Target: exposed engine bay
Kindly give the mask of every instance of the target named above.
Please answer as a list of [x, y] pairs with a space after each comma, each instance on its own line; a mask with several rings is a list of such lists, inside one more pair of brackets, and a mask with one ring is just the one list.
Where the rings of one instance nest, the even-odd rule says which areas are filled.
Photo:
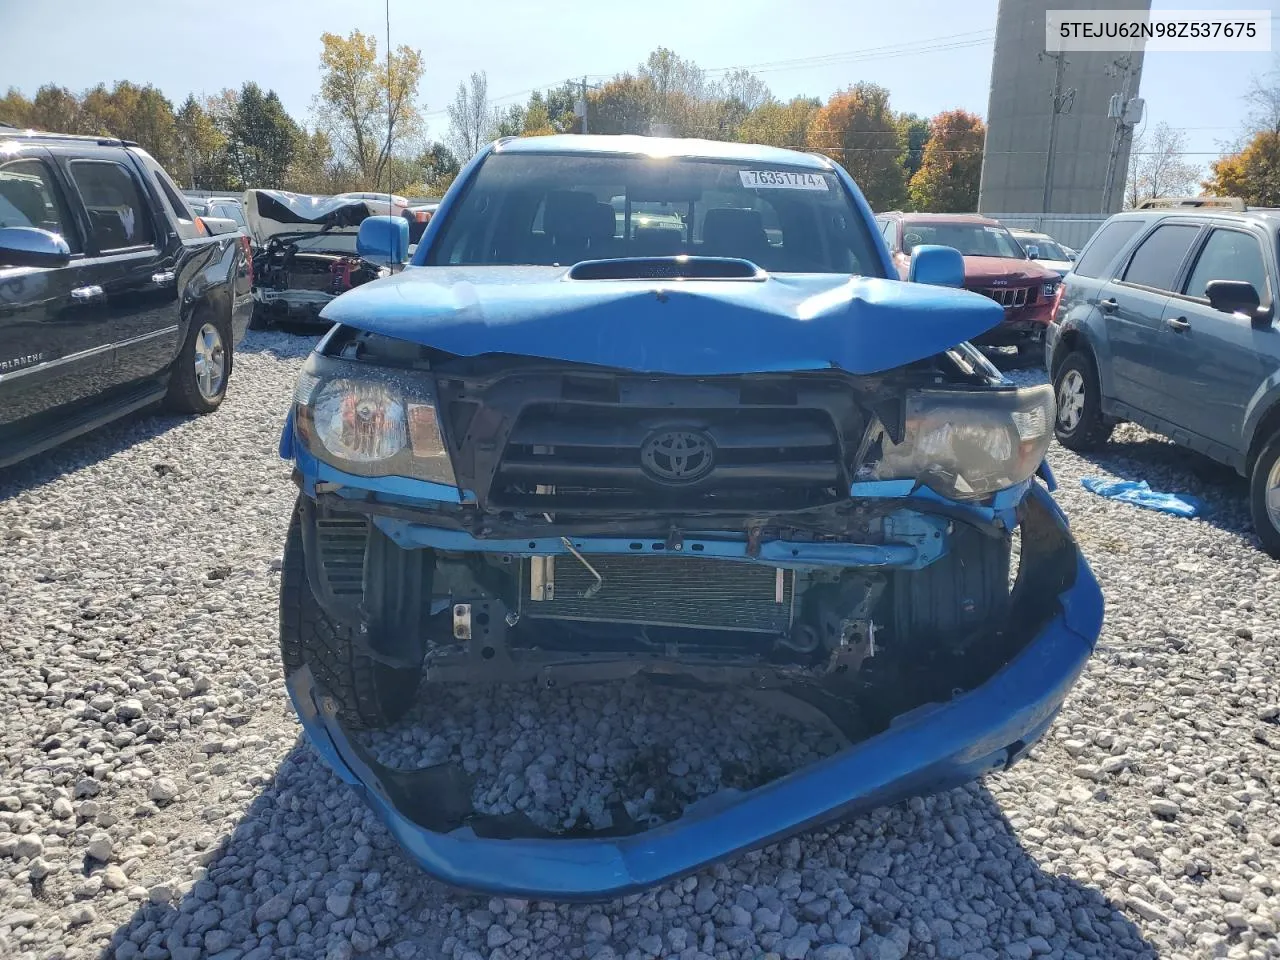
[[277, 320], [316, 322], [321, 309], [330, 301], [350, 289], [391, 273], [390, 269], [368, 261], [355, 253], [359, 224], [379, 211], [368, 200], [316, 197], [266, 190], [249, 190], [245, 196], [248, 223], [254, 244], [254, 277], [255, 319], [260, 326]]

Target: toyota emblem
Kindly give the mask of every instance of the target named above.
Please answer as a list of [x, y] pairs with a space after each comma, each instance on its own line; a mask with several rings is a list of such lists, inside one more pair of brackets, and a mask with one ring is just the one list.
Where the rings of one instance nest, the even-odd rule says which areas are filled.
[[651, 434], [642, 444], [640, 452], [642, 466], [655, 479], [663, 483], [678, 484], [693, 482], [707, 475], [714, 465], [714, 448], [710, 438], [701, 432], [690, 430], [663, 430]]

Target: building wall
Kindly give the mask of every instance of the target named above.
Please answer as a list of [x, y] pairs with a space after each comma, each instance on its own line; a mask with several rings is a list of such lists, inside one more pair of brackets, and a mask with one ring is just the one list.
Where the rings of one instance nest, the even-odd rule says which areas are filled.
[[[1108, 69], [1116, 59], [1131, 56], [1130, 98], [1139, 96], [1142, 54], [1067, 51], [1061, 90], [1077, 90], [1069, 112], [1060, 115], [1049, 208], [1044, 207], [1044, 189], [1056, 63], [1045, 51], [1045, 22], [1048, 9], [1150, 9], [1150, 0], [1000, 0], [987, 117], [988, 124], [978, 211], [1021, 211], [1025, 213], [1101, 214], [1106, 168], [1116, 123], [1107, 116], [1110, 97], [1121, 90], [1123, 75], [1108, 76]], [[1108, 211], [1121, 209], [1128, 159], [1128, 137], [1122, 147]]]

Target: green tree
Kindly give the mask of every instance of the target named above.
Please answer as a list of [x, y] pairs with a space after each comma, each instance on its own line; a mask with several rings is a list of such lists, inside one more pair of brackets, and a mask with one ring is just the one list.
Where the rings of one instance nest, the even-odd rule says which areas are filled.
[[356, 186], [351, 181], [355, 179], [354, 171], [343, 167], [335, 159], [333, 147], [327, 132], [321, 128], [313, 131], [301, 131], [283, 185], [285, 189], [303, 193], [324, 194], [337, 193]]
[[227, 138], [214, 119], [193, 95], [189, 95], [175, 116], [175, 142], [176, 162], [168, 172], [191, 188], [218, 190], [227, 189], [229, 185], [227, 161]]
[[874, 83], [862, 82], [834, 95], [816, 115], [808, 131], [809, 148], [823, 153], [842, 163], [859, 186], [874, 209], [891, 209], [906, 201], [907, 187], [903, 157], [906, 151], [906, 140], [890, 108], [888, 90]]
[[559, 132], [553, 125], [545, 101], [536, 91], [531, 97], [528, 106], [525, 110], [521, 135], [526, 136], [537, 136], [550, 135]]
[[898, 114], [897, 122], [906, 141], [906, 151], [904, 164], [908, 181], [918, 171], [923, 161], [924, 149], [930, 134], [929, 120], [914, 113]]
[[240, 188], [280, 188], [284, 183], [298, 151], [304, 133], [288, 114], [275, 91], [263, 92], [255, 82], [248, 82], [242, 88], [226, 120], [227, 152], [234, 183]]
[[942, 213], [973, 212], [977, 207], [986, 126], [979, 116], [958, 109], [937, 114], [930, 122], [930, 132], [920, 168], [910, 182], [910, 200], [916, 209]]
[[1247, 205], [1267, 207], [1280, 206], [1280, 131], [1262, 130], [1256, 134], [1240, 152], [1223, 157], [1211, 164], [1211, 177], [1203, 183], [1205, 192], [1214, 196], [1240, 197]]
[[376, 38], [356, 30], [344, 38], [327, 32], [321, 35], [322, 49], [320, 66], [321, 85], [314, 104], [317, 119], [339, 157], [359, 171], [365, 189], [374, 189], [382, 182], [390, 157], [400, 152], [422, 132], [422, 119], [416, 100], [424, 67], [421, 52], [402, 45], [380, 60]]
[[612, 134], [648, 134], [654, 117], [656, 92], [649, 78], [623, 74], [606, 83], [600, 89], [588, 91], [587, 112], [588, 129], [591, 133]]
[[809, 127], [823, 103], [817, 98], [797, 97], [785, 104], [775, 101], [765, 103], [753, 110], [744, 120], [736, 132], [736, 139], [742, 142], [756, 143], [798, 149], [807, 149]]
[[526, 117], [526, 109], [516, 103], [503, 108], [494, 108], [492, 125], [494, 138], [519, 136], [524, 132]]

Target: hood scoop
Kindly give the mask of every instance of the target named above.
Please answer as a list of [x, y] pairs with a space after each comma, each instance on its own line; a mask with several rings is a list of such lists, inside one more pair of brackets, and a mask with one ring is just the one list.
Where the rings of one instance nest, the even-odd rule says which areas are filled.
[[583, 261], [573, 266], [565, 277], [569, 280], [743, 280], [764, 281], [768, 275], [759, 266], [746, 259], [691, 256], [626, 258]]

